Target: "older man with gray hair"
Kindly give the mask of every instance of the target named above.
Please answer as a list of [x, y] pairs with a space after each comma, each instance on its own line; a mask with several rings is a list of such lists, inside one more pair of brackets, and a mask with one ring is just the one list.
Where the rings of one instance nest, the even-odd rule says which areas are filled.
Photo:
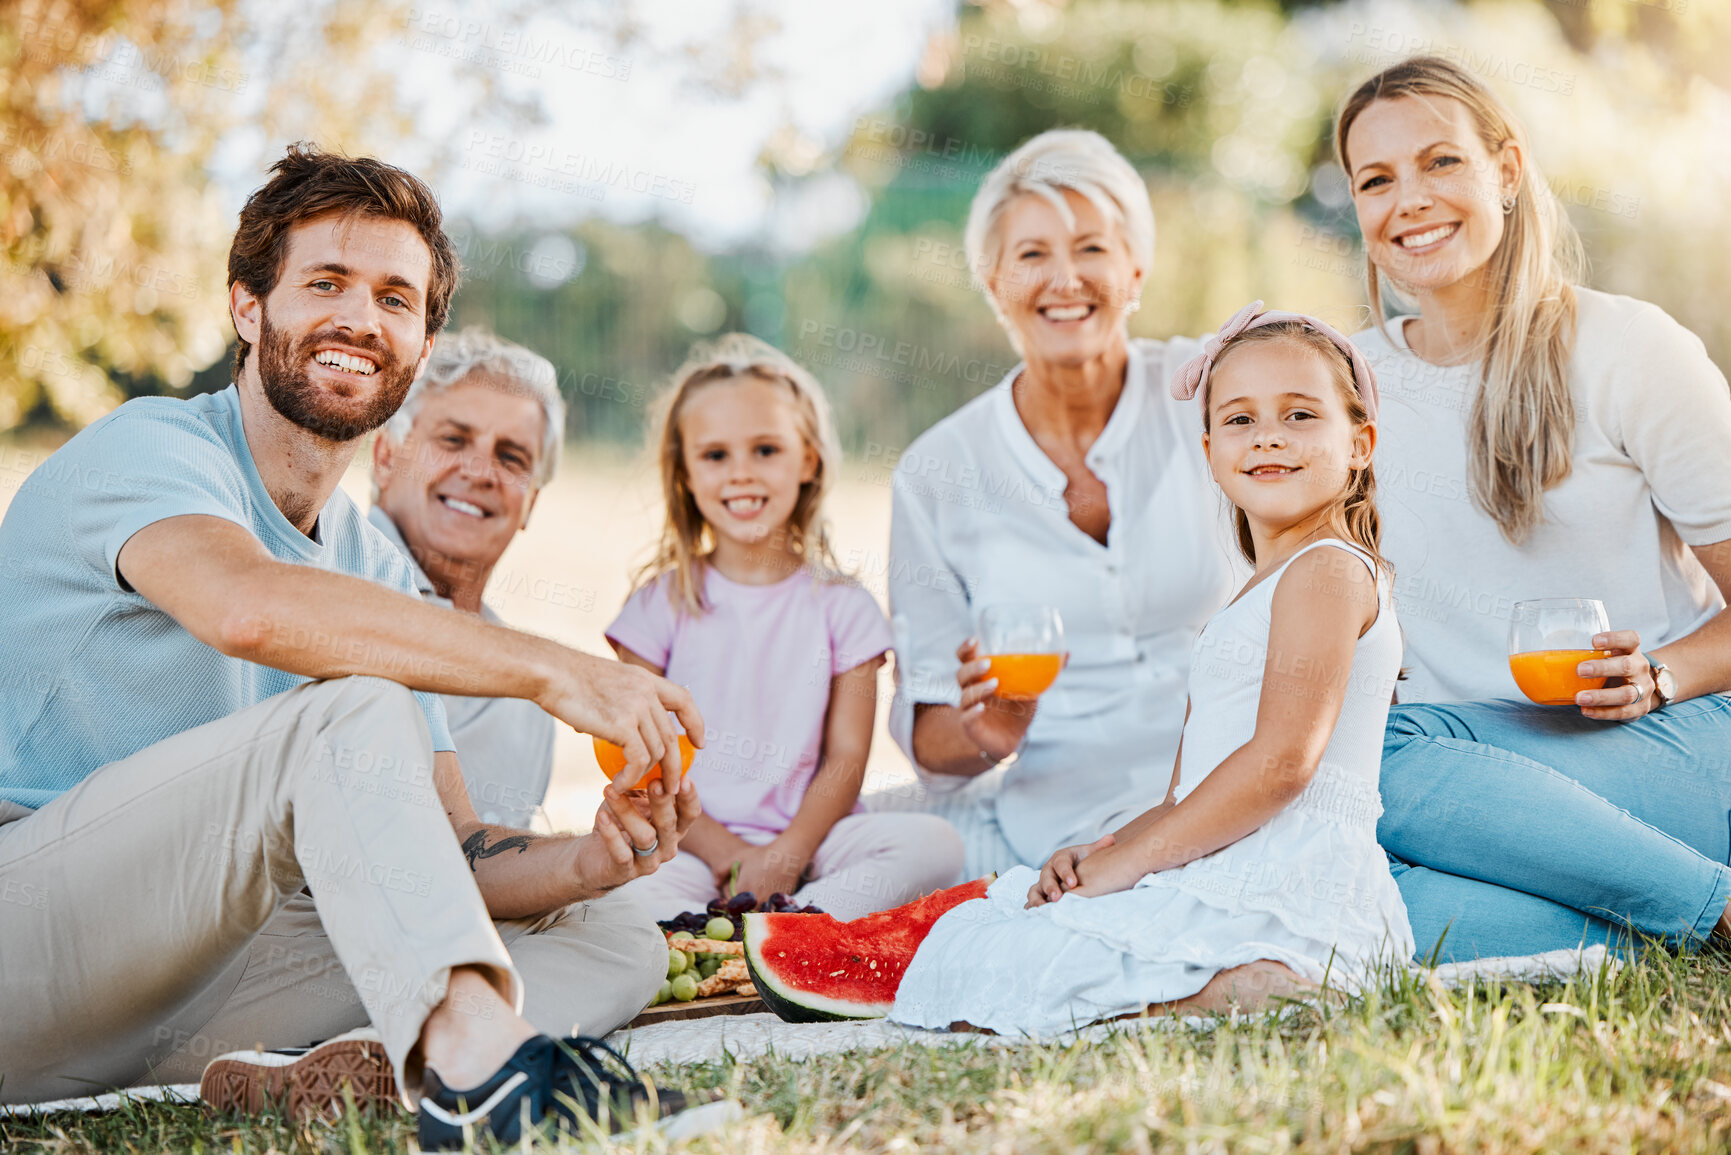
[[[503, 552], [526, 525], [539, 492], [556, 470], [562, 445], [565, 410], [553, 365], [537, 354], [475, 327], [441, 340], [400, 408], [382, 429], [373, 446], [374, 504], [368, 519], [412, 559], [416, 584], [426, 601], [500, 621], [482, 601], [483, 592]], [[551, 771], [555, 728], [553, 718], [527, 699], [446, 697], [445, 706], [472, 803], [484, 820], [526, 827], [544, 798]]]
[[[563, 439], [565, 412], [554, 367], [544, 357], [473, 326], [439, 341], [422, 374], [373, 443], [374, 505], [367, 518], [411, 559], [414, 581], [425, 601], [500, 621], [481, 596], [505, 549], [526, 525], [540, 490], [556, 471]], [[572, 906], [548, 919], [498, 924], [526, 982], [525, 1018], [568, 1029], [574, 1017], [588, 1034], [603, 1035], [641, 1011], [660, 981], [665, 942], [647, 913], [623, 894], [609, 894]], [[552, 768], [555, 721], [525, 698], [442, 697], [470, 798], [484, 821], [525, 828], [544, 799]], [[529, 952], [549, 965], [517, 957], [523, 936], [545, 934], [556, 923], [558, 945], [533, 946]]]

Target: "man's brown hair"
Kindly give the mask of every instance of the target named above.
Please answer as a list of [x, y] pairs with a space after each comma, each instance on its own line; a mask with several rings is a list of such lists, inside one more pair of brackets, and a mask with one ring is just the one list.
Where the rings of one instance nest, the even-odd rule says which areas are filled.
[[[431, 252], [431, 272], [426, 301], [426, 333], [429, 337], [443, 329], [448, 317], [450, 301], [462, 272], [456, 251], [442, 228], [442, 214], [434, 194], [424, 182], [407, 171], [369, 157], [353, 158], [326, 152], [308, 142], [296, 142], [271, 168], [272, 178], [250, 196], [242, 210], [228, 258], [228, 285], [239, 283], [261, 301], [273, 289], [279, 278], [289, 230], [303, 221], [332, 212], [405, 221], [415, 227]], [[252, 344], [239, 338], [233, 371], [238, 379]]]

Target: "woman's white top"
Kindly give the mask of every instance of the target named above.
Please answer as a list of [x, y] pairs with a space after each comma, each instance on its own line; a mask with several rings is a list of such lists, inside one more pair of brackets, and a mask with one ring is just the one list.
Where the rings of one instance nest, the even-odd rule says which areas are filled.
[[[1037, 445], [1016, 410], [1011, 391], [1020, 364], [1002, 382], [927, 430], [901, 457], [895, 473], [888, 590], [894, 628], [898, 689], [891, 713], [891, 732], [911, 761], [914, 703], [958, 704], [956, 648], [975, 630], [978, 609], [1003, 602], [1042, 603], [1060, 611], [1071, 658], [1053, 687], [1042, 696], [1019, 758], [1009, 766], [996, 801], [997, 819], [1007, 841], [1025, 863], [1039, 863], [1061, 846], [1089, 841], [1164, 797], [1184, 717], [1185, 664], [1195, 635], [1247, 572], [1230, 534], [1229, 508], [1210, 478], [1202, 450], [1199, 403], [1174, 401], [1167, 385], [1174, 370], [1201, 348], [1195, 340], [1131, 341], [1125, 387], [1106, 426], [1086, 455], [1087, 466], [1106, 486], [1112, 517], [1106, 545], [1097, 542], [1069, 520], [1065, 476]], [[961, 787], [968, 779], [923, 774], [932, 788]]]
[[1725, 603], [1690, 547], [1731, 540], [1731, 392], [1698, 338], [1653, 304], [1582, 288], [1570, 384], [1576, 411], [1572, 474], [1544, 496], [1545, 521], [1522, 546], [1512, 546], [1468, 494], [1467, 421], [1478, 386], [1478, 366], [1437, 366], [1420, 359], [1405, 345], [1405, 317], [1387, 322], [1392, 342], [1372, 327], [1353, 337], [1378, 376], [1382, 399], [1375, 464], [1384, 556], [1392, 563], [1410, 677], [1399, 685], [1401, 702], [1521, 698], [1507, 663], [1507, 626], [1514, 602], [1541, 597], [1597, 598], [1605, 604], [1611, 628], [1638, 630], [1644, 650], [1665, 644], [1695, 630]]
[[[1404, 965], [1415, 950], [1407, 912], [1375, 834], [1382, 807], [1377, 786], [1384, 729], [1403, 647], [1385, 576], [1377, 576], [1378, 617], [1356, 643], [1340, 713], [1311, 783], [1295, 800], [1241, 840], [1180, 867], [1147, 875], [1129, 890], [1097, 897], [1065, 896], [1054, 904], [1022, 909], [1037, 872], [1024, 866], [1005, 873], [984, 898], [958, 906], [935, 924], [903, 979], [891, 1018], [935, 1028], [960, 1020], [1003, 1033], [1044, 1035], [1195, 994], [1219, 971], [1264, 958], [1284, 964], [1305, 979], [1354, 989], [1385, 965]], [[1190, 649], [1189, 706], [1177, 797], [1181, 801], [1254, 735], [1266, 667], [1275, 590], [1290, 561], [1319, 548], [1331, 548], [1331, 564], [1377, 569], [1366, 553], [1346, 542], [1328, 538], [1305, 548], [1212, 619]], [[1276, 662], [1305, 662], [1305, 658], [1275, 655]]]

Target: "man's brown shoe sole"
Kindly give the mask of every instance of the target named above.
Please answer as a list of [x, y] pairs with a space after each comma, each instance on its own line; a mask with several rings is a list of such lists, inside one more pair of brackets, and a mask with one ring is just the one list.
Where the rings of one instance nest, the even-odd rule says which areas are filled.
[[219, 1113], [258, 1114], [274, 1108], [296, 1119], [319, 1118], [333, 1121], [345, 1108], [343, 1088], [346, 1084], [357, 1107], [400, 1104], [393, 1070], [381, 1041], [373, 1031], [364, 1030], [338, 1036], [298, 1055], [253, 1050], [223, 1054], [205, 1067], [199, 1091], [208, 1109]]

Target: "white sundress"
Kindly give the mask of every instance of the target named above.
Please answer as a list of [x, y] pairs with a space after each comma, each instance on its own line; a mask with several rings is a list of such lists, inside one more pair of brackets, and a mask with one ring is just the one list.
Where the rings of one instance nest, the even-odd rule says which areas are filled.
[[[1307, 980], [1354, 990], [1383, 963], [1409, 961], [1415, 948], [1407, 913], [1375, 834], [1381, 806], [1377, 785], [1384, 728], [1403, 648], [1386, 577], [1378, 575], [1379, 616], [1356, 645], [1342, 711], [1311, 783], [1295, 801], [1246, 838], [1181, 867], [1147, 875], [1128, 891], [1094, 897], [1071, 895], [1030, 910], [1024, 904], [1039, 872], [1021, 865], [999, 877], [985, 898], [962, 904], [939, 919], [919, 948], [899, 988], [891, 1020], [932, 1029], [963, 1021], [1004, 1034], [1048, 1035], [1195, 994], [1222, 970], [1263, 959], [1282, 963]], [[1376, 566], [1361, 549], [1335, 538], [1302, 548], [1276, 572], [1214, 616], [1193, 644], [1188, 685], [1191, 714], [1184, 731], [1177, 799], [1184, 799], [1222, 760], [1252, 738], [1265, 668], [1274, 590], [1291, 560], [1323, 545], [1337, 549], [1340, 564]]]

